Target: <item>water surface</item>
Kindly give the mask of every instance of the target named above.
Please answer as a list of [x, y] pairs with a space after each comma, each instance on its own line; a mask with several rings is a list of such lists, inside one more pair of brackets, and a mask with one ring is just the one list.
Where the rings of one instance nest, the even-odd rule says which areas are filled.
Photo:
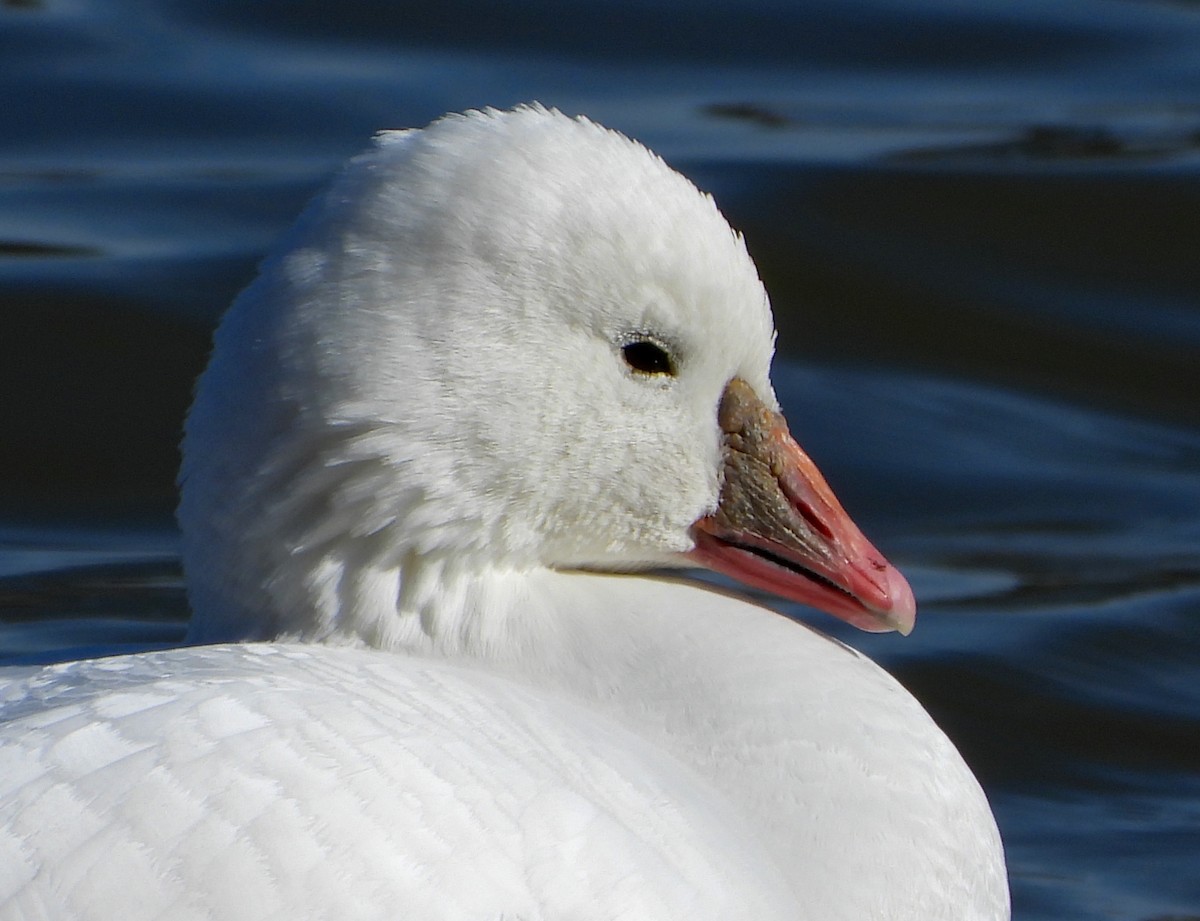
[[1163, 921], [1200, 916], [1200, 240], [1200, 4], [1143, 0], [844, 0], [840, 2], [536, 2], [506, 7], [460, 0], [410, 10], [379, 0], [235, 3], [194, 0], [6, 0], [0, 13], [0, 565], [0, 658], [30, 662], [178, 642], [186, 617], [172, 515], [179, 424], [216, 320], [270, 241], [339, 163], [379, 128], [421, 125], [444, 111], [533, 100], [588, 114], [647, 142], [710, 192], [747, 237], [774, 300], [781, 334], [776, 380], [794, 430], [876, 543], [911, 575], [922, 609], [911, 638], [865, 636], [796, 610], [882, 661], [921, 698], [963, 750], [991, 796], [1008, 847], [1016, 918]]

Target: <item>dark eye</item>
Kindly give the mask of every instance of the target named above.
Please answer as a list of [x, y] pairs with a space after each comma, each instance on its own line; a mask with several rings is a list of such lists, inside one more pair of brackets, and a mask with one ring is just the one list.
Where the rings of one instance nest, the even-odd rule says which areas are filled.
[[625, 361], [631, 369], [637, 372], [649, 375], [674, 375], [675, 371], [672, 361], [668, 353], [660, 346], [653, 341], [645, 340], [637, 340], [625, 344], [622, 348], [622, 354]]

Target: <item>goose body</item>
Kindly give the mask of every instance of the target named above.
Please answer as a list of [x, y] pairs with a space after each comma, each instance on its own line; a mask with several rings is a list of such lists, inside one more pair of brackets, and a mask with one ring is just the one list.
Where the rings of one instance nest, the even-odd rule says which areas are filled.
[[195, 646], [10, 672], [0, 682], [0, 917], [29, 918], [835, 919], [995, 921], [1009, 917], [1003, 855], [986, 798], [953, 746], [908, 692], [861, 654], [742, 598], [641, 570], [699, 563], [826, 610], [869, 629], [911, 628], [914, 604], [906, 584], [855, 528], [783, 425], [768, 376], [774, 331], [765, 294], [743, 246], [708, 199], [643, 148], [590, 122], [530, 107], [446, 117], [423, 131], [385, 133], [308, 208], [225, 318], [187, 424], [180, 513]]

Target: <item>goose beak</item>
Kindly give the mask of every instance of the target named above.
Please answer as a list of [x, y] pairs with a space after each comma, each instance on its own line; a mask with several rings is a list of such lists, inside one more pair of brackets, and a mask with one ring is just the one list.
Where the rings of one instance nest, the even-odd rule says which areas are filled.
[[915, 618], [915, 599], [905, 578], [872, 546], [845, 512], [815, 465], [791, 436], [783, 416], [767, 407], [748, 384], [736, 377], [727, 385], [717, 413], [723, 436], [723, 480], [717, 509], [692, 525], [695, 547], [688, 555], [692, 561], [752, 586], [821, 609], [866, 631], [911, 633]]

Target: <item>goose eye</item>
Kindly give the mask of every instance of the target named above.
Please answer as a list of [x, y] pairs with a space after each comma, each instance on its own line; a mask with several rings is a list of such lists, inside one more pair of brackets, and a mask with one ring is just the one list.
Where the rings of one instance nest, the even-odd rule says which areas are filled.
[[622, 356], [629, 367], [636, 372], [649, 375], [675, 375], [675, 370], [670, 355], [660, 346], [652, 341], [646, 340], [638, 340], [625, 344], [622, 348]]

